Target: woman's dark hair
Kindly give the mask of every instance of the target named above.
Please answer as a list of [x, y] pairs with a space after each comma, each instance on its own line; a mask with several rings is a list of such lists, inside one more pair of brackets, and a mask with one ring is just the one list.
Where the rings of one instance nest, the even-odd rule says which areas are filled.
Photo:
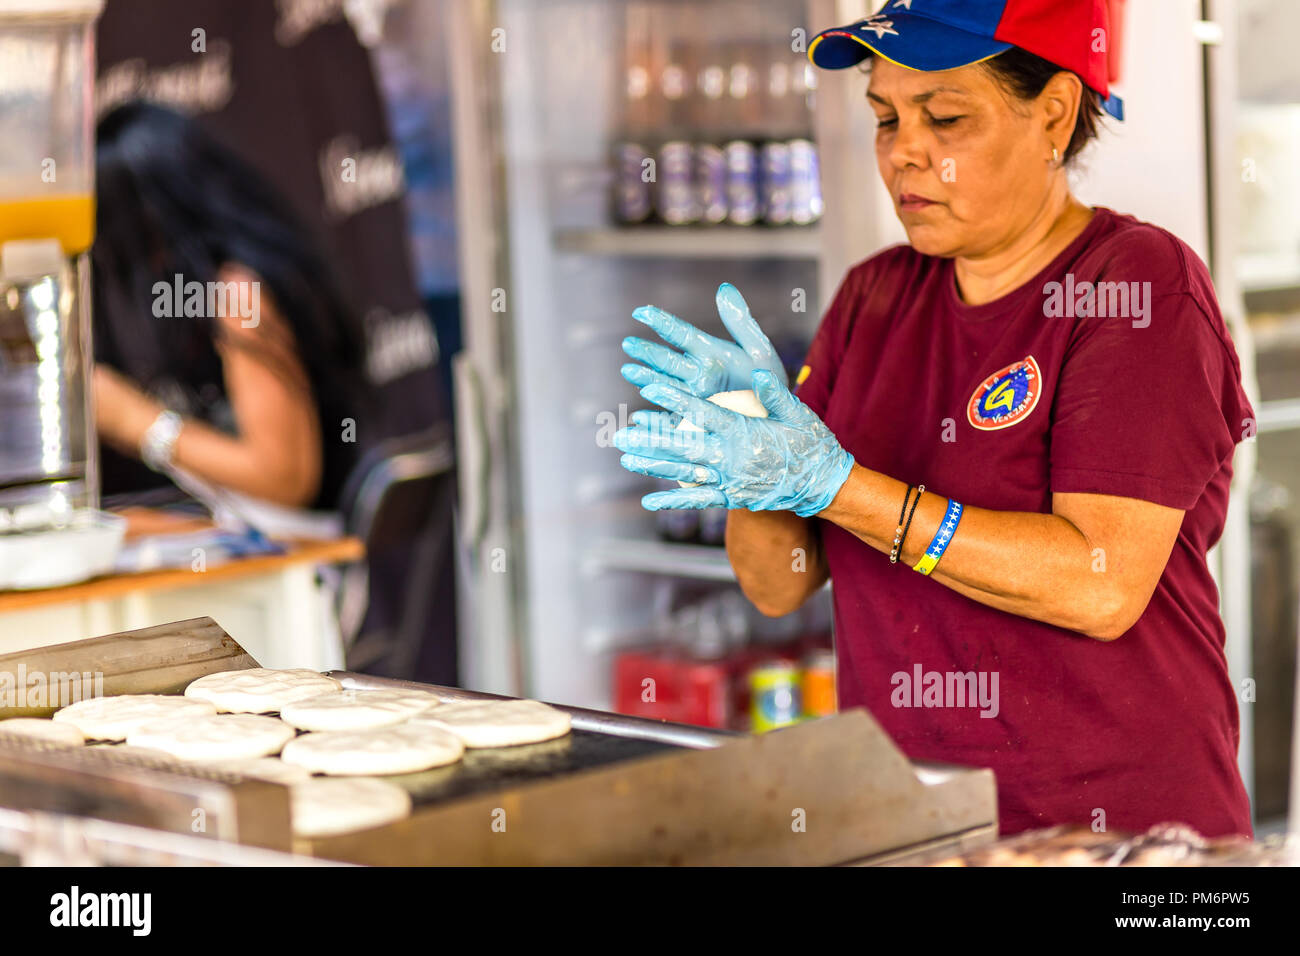
[[[992, 76], [1005, 92], [1020, 100], [1029, 101], [1038, 97], [1052, 77], [1061, 72], [1070, 72], [1034, 54], [1015, 46], [980, 63]], [[1100, 132], [1103, 113], [1096, 93], [1084, 84], [1075, 127], [1061, 161], [1068, 163]], [[867, 71], [875, 54], [870, 52], [860, 68]]]
[[[1013, 47], [1003, 53], [986, 60], [982, 64], [1003, 88], [1018, 99], [1026, 101], [1035, 99], [1053, 76], [1066, 70], [1036, 55], [1017, 47]], [[1070, 162], [1099, 132], [1102, 112], [1097, 94], [1084, 84], [1074, 129], [1063, 155], [1063, 162]]]
[[[181, 390], [191, 413], [201, 416], [225, 392], [217, 346], [221, 333], [212, 316], [160, 318], [154, 316], [154, 284], [181, 276], [184, 283], [216, 281], [222, 266], [238, 265], [252, 272], [271, 296], [293, 335], [293, 350], [306, 372], [323, 429], [333, 427], [344, 417], [361, 417], [363, 343], [358, 324], [326, 258], [286, 203], [260, 173], [189, 118], [154, 105], [134, 101], [111, 110], [98, 124], [96, 142], [97, 237], [93, 248], [96, 357], [120, 369], [148, 389]], [[321, 501], [336, 489], [347, 466], [331, 459], [351, 451], [340, 442], [322, 440], [325, 457]], [[269, 341], [255, 355], [274, 369], [283, 358]]]

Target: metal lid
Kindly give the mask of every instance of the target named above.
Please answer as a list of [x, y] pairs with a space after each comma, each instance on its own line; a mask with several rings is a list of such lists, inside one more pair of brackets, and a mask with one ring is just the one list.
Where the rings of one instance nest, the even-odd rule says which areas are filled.
[[805, 657], [805, 666], [810, 667], [825, 668], [833, 668], [835, 665], [835, 655], [833, 650], [824, 648], [816, 648], [809, 651]]

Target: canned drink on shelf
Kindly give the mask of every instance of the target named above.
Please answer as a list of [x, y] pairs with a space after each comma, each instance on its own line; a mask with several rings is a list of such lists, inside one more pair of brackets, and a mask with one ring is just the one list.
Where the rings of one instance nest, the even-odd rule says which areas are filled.
[[692, 543], [698, 541], [699, 521], [696, 511], [688, 509], [663, 509], [655, 514], [656, 528], [661, 539], [672, 543]]
[[[673, 509], [669, 508], [655, 512], [654, 520], [657, 533], [662, 540], [677, 543], [691, 543], [697, 541], [699, 532], [699, 511], [692, 509]], [[664, 480], [658, 482], [657, 490], [662, 491], [673, 490], [680, 487], [674, 482]]]
[[727, 520], [728, 510], [722, 507], [708, 508], [699, 510], [699, 537], [702, 544], [719, 546], [725, 544], [725, 532]]
[[802, 714], [800, 675], [800, 668], [790, 660], [774, 658], [761, 661], [750, 673], [751, 709], [751, 728], [754, 733], [761, 733], [797, 723]]
[[835, 659], [833, 651], [825, 649], [811, 651], [805, 658], [801, 684], [803, 710], [804, 716], [819, 717], [836, 713], [835, 666]]
[[802, 225], [813, 223], [821, 217], [823, 210], [817, 147], [810, 140], [798, 139], [790, 142], [790, 221]]
[[699, 215], [693, 179], [693, 149], [690, 143], [673, 141], [664, 144], [659, 151], [657, 166], [656, 212], [664, 222], [673, 225], [688, 224], [697, 221]]
[[616, 221], [629, 224], [643, 222], [652, 212], [652, 198], [651, 183], [647, 177], [647, 160], [650, 156], [643, 147], [635, 143], [626, 142], [617, 145], [615, 160], [616, 169], [614, 202]]
[[767, 142], [760, 149], [760, 196], [761, 218], [769, 224], [778, 225], [788, 224], [791, 220], [791, 147], [784, 142]]
[[736, 225], [750, 225], [757, 221], [759, 214], [759, 177], [757, 151], [751, 142], [737, 140], [727, 143], [724, 149], [727, 171], [727, 186], [728, 220]]
[[713, 224], [724, 222], [727, 217], [727, 168], [726, 155], [722, 149], [713, 144], [698, 144], [695, 149], [695, 184], [699, 217], [702, 222]]

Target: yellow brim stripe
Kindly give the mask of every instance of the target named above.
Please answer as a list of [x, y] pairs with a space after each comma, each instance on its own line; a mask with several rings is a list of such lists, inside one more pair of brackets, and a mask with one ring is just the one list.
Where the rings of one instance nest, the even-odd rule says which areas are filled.
[[[924, 71], [895, 60], [856, 35], [846, 35], [847, 38], [859, 43], [877, 55], [889, 62], [904, 68], [918, 72], [944, 72], [942, 71]], [[946, 70], [957, 69], [983, 62], [1001, 53], [994, 53], [969, 62], [944, 69]], [[807, 54], [810, 61], [817, 65], [813, 59], [813, 52], [825, 36], [819, 34], [810, 45]]]

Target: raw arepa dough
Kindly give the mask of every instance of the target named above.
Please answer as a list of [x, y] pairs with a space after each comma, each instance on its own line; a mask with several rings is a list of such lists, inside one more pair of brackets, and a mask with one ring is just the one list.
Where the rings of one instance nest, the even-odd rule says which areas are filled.
[[443, 704], [435, 710], [418, 715], [410, 721], [411, 725], [439, 727], [457, 735], [468, 748], [507, 747], [549, 740], [563, 736], [571, 731], [571, 719], [568, 713], [540, 702], [531, 700], [469, 700]]
[[212, 715], [216, 713], [216, 707], [209, 702], [176, 695], [121, 695], [83, 700], [61, 709], [53, 715], [53, 721], [70, 723], [81, 731], [87, 739], [122, 741], [134, 731], [145, 724], [171, 719]]
[[55, 722], [49, 719], [33, 718], [13, 718], [0, 721], [0, 734], [9, 734], [59, 745], [80, 747], [84, 745], [84, 735], [78, 727], [68, 722]]
[[459, 737], [431, 725], [417, 727], [408, 722], [391, 726], [357, 731], [330, 731], [305, 734], [289, 742], [283, 749], [282, 760], [317, 773], [329, 775], [382, 775], [412, 773], [453, 763], [461, 759], [464, 749]]
[[311, 773], [304, 768], [289, 764], [275, 757], [258, 757], [246, 759], [206, 761], [201, 765], [205, 768], [236, 774], [253, 779], [269, 781], [287, 786], [294, 786], [312, 779]]
[[430, 692], [397, 690], [358, 690], [346, 689], [339, 693], [324, 694], [287, 704], [280, 712], [281, 719], [302, 730], [313, 731], [336, 731], [369, 729], [397, 724], [440, 703], [439, 698]]
[[362, 777], [347, 779], [312, 779], [290, 788], [292, 829], [295, 836], [306, 838], [324, 837], [375, 827], [405, 818], [411, 812], [411, 797], [402, 787], [380, 780]]
[[764, 418], [769, 417], [767, 410], [752, 389], [717, 392], [707, 400], [712, 403], [746, 416]]
[[[710, 397], [708, 401], [727, 409], [749, 417], [766, 418], [770, 415], [752, 389], [718, 392]], [[688, 420], [683, 419], [676, 428], [680, 431], [701, 431], [701, 428]], [[678, 481], [679, 486], [686, 488], [698, 487], [700, 483]]]
[[131, 746], [124, 743], [92, 745], [89, 749], [119, 755], [150, 760], [173, 765], [180, 765], [184, 763], [171, 754], [156, 749], [150, 748]]
[[144, 725], [131, 733], [127, 739], [128, 745], [160, 750], [185, 761], [205, 761], [252, 758], [276, 754], [295, 734], [294, 728], [275, 718], [245, 714], [217, 714], [183, 720], [173, 720]]
[[294, 669], [278, 670], [262, 668], [254, 668], [209, 674], [194, 681], [185, 690], [185, 696], [213, 702], [219, 712], [250, 713], [275, 713], [290, 703], [326, 693], [338, 693], [342, 688], [338, 682], [310, 669]]

